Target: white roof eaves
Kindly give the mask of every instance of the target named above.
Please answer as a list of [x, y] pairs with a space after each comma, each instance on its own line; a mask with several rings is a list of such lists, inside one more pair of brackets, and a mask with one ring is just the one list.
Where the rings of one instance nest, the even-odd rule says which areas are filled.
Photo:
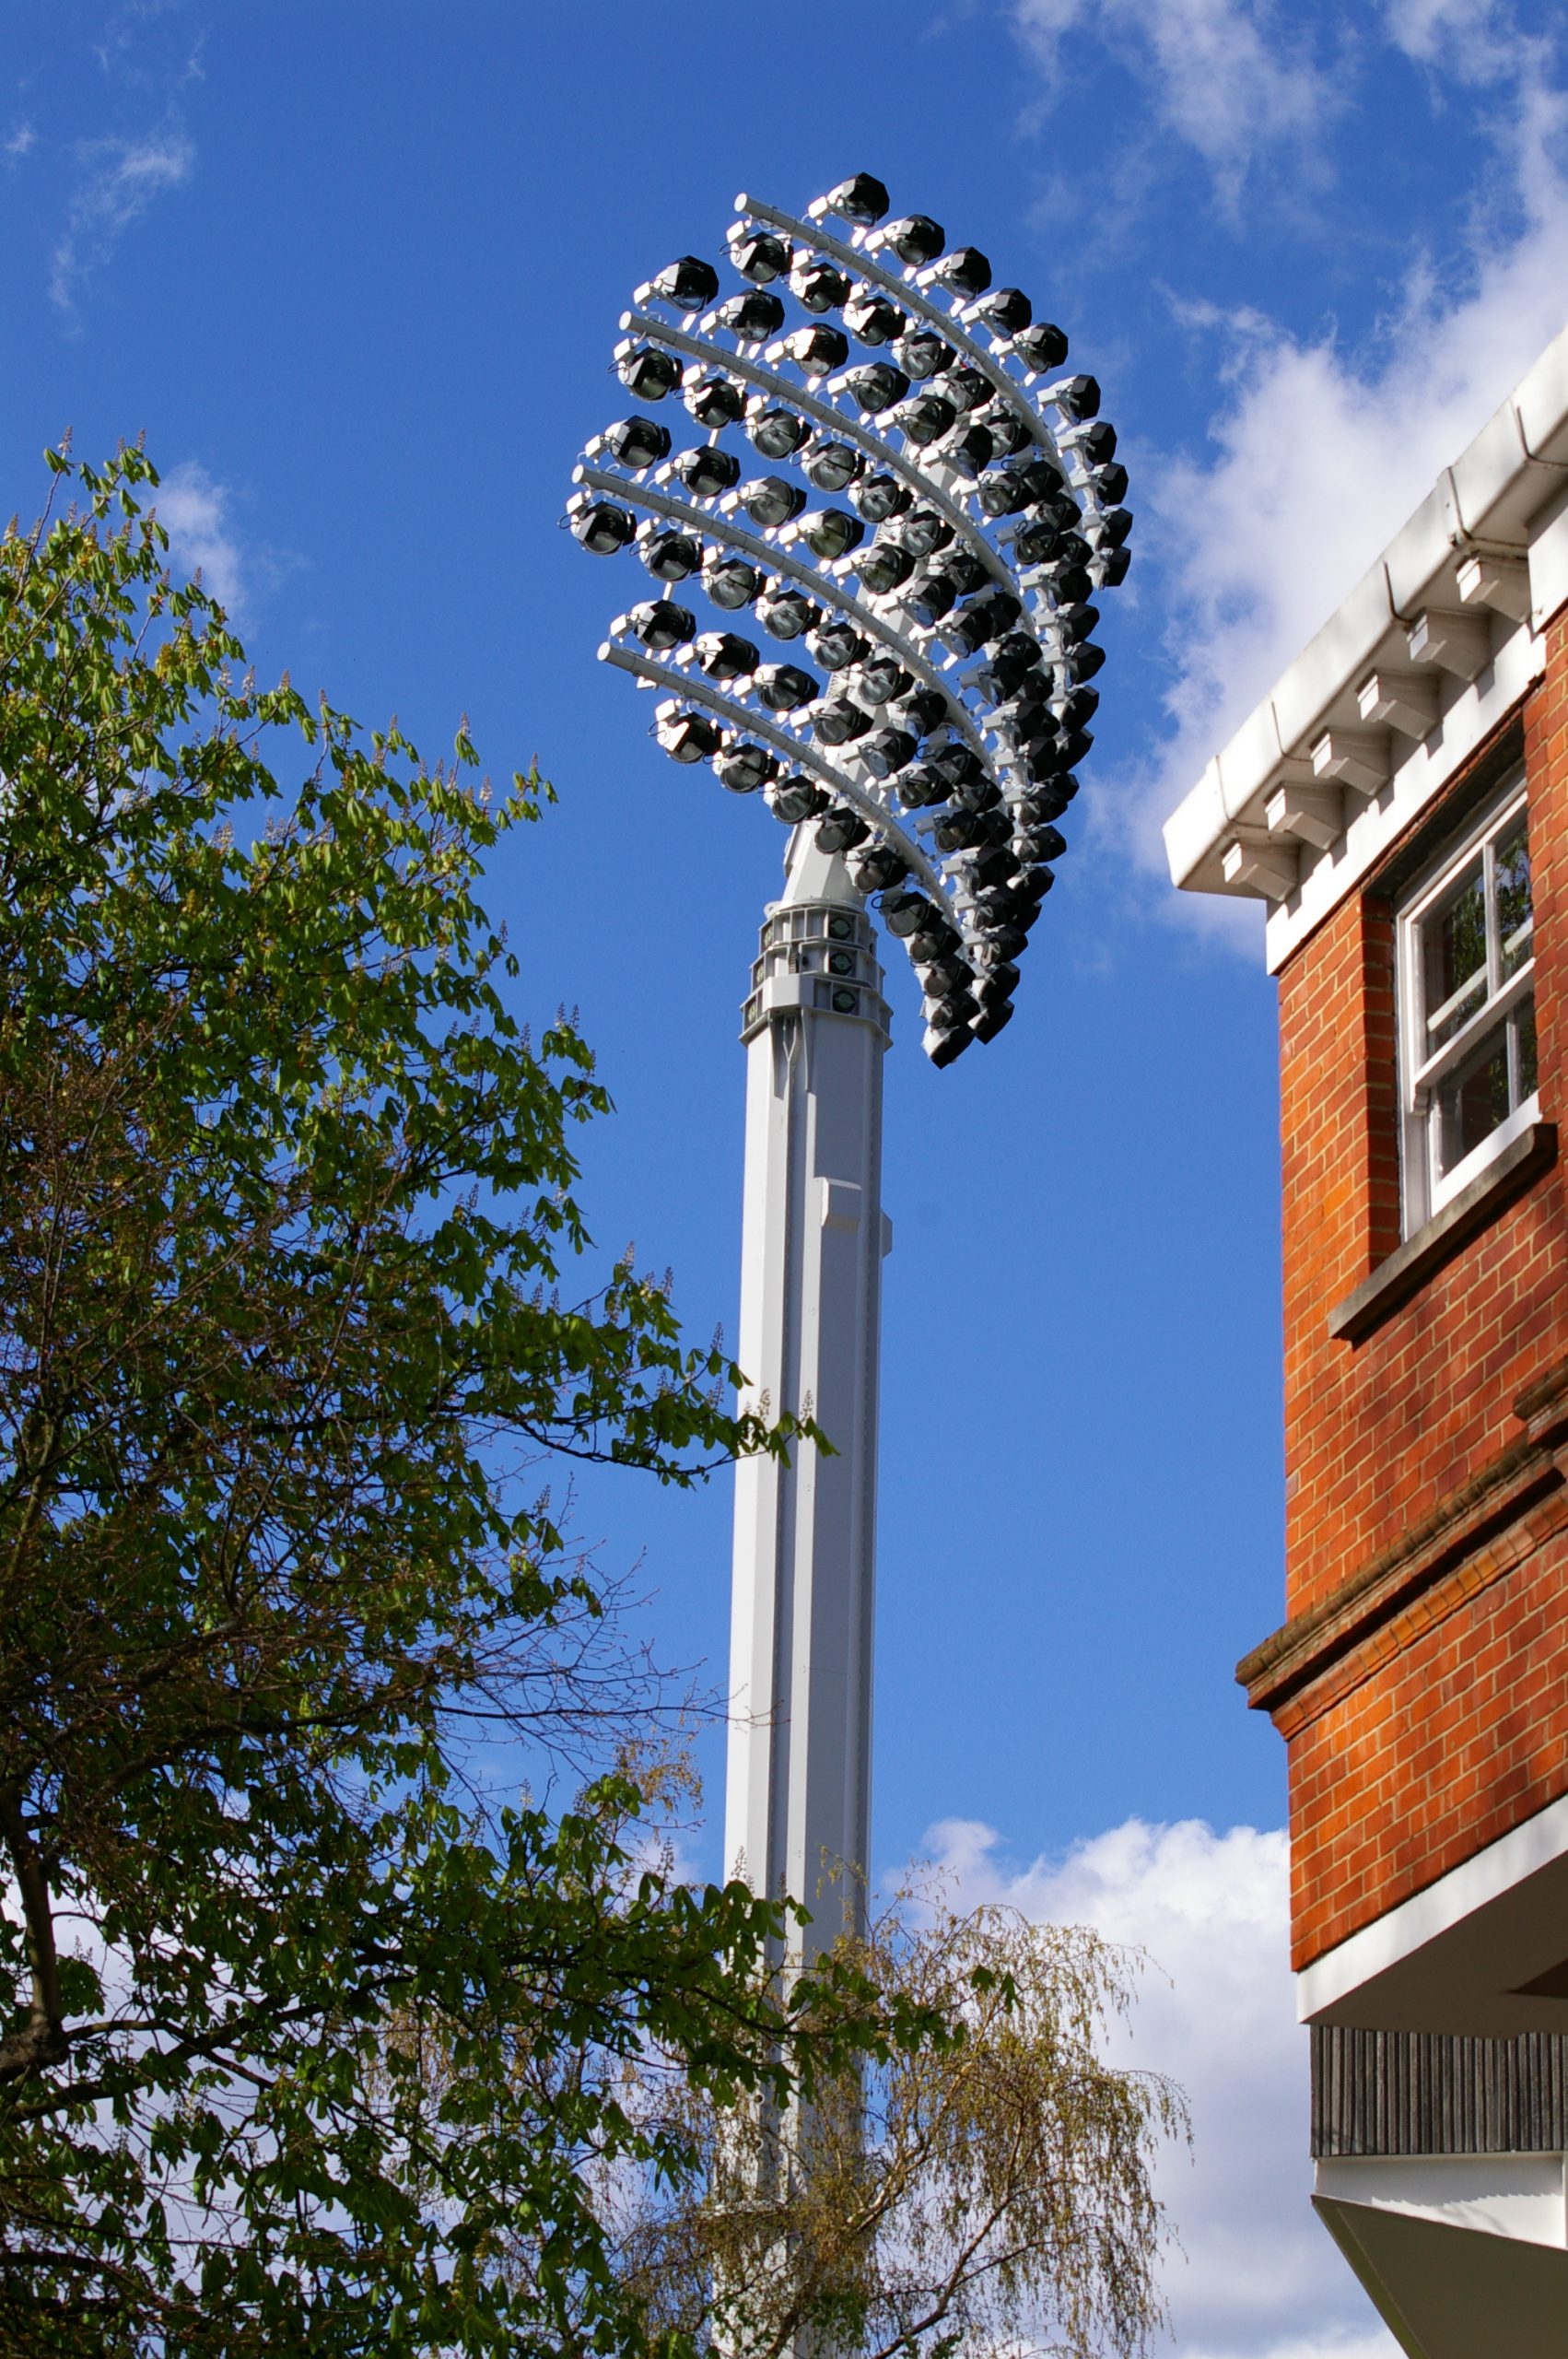
[[1229, 831], [1257, 816], [1257, 800], [1286, 758], [1305, 753], [1330, 722], [1355, 719], [1354, 691], [1423, 606], [1457, 601], [1451, 580], [1457, 561], [1473, 547], [1525, 550], [1531, 521], [1563, 482], [1568, 466], [1568, 330], [1566, 325], [1539, 356], [1514, 392], [1435, 484], [1381, 555], [1205, 770], [1164, 827], [1172, 881], [1187, 889], [1223, 890], [1220, 858]]

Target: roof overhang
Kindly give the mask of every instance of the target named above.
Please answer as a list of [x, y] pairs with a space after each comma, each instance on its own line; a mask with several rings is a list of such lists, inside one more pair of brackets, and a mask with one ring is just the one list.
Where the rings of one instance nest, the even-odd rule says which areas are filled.
[[1223, 750], [1164, 825], [1172, 879], [1182, 889], [1250, 896], [1268, 903], [1268, 965], [1277, 969], [1516, 703], [1543, 669], [1542, 628], [1568, 597], [1568, 328], [1563, 329]]

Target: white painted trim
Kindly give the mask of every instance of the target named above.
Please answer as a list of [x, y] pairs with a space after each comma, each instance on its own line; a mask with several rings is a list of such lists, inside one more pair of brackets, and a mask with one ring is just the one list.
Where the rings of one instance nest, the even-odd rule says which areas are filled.
[[1311, 2023], [1351, 1996], [1357, 1989], [1397, 1966], [1541, 1869], [1568, 1855], [1568, 1799], [1565, 1795], [1303, 1968], [1295, 1977], [1298, 2022]]
[[1471, 2154], [1323, 2158], [1316, 2165], [1314, 2191], [1317, 2196], [1561, 2250], [1568, 2246], [1568, 2209], [1562, 2154]]
[[[1346, 893], [1511, 701], [1541, 670], [1539, 627], [1568, 593], [1568, 546], [1559, 517], [1568, 487], [1568, 328], [1562, 329], [1350, 593], [1219, 754], [1164, 825], [1172, 880], [1186, 890], [1259, 892], [1270, 900], [1269, 962], [1271, 971]], [[1365, 730], [1358, 692], [1378, 670], [1422, 671], [1422, 624], [1428, 615], [1488, 630], [1491, 651], [1473, 681], [1433, 664], [1439, 715], [1433, 731], [1398, 761], [1388, 788], [1363, 777], [1344, 838], [1304, 871], [1297, 888], [1273, 901], [1274, 880], [1223, 867], [1227, 847], [1264, 829], [1267, 797], [1328, 734]], [[1500, 602], [1481, 597], [1478, 559], [1493, 566], [1488, 588], [1506, 578], [1515, 593]], [[1529, 584], [1530, 615], [1517, 616], [1520, 566]]]

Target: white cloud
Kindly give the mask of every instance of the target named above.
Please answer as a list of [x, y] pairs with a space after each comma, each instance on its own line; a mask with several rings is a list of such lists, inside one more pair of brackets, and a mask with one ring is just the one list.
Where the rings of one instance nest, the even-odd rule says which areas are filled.
[[1246, 178], [1260, 159], [1287, 160], [1315, 177], [1322, 131], [1343, 104], [1338, 79], [1316, 63], [1299, 29], [1293, 32], [1263, 0], [1016, 0], [1014, 18], [1018, 30], [1050, 82], [1060, 85], [1073, 46], [1092, 39], [1112, 51], [1148, 88], [1158, 123], [1193, 148], [1211, 170], [1217, 195], [1227, 212], [1235, 210]]
[[[1225, 400], [1210, 423], [1208, 453], [1144, 464], [1145, 554], [1161, 573], [1172, 680], [1165, 698], [1170, 734], [1116, 783], [1110, 828], [1125, 836], [1151, 877], [1165, 878], [1159, 824], [1459, 452], [1568, 318], [1568, 186], [1561, 160], [1568, 100], [1544, 75], [1541, 50], [1526, 44], [1510, 50], [1515, 77], [1492, 125], [1507, 167], [1505, 190], [1479, 203], [1467, 253], [1440, 272], [1423, 256], [1410, 269], [1399, 303], [1363, 351], [1347, 351], [1332, 332], [1301, 341], [1254, 311], [1224, 314], [1198, 304], [1177, 311], [1188, 326], [1214, 341]], [[1452, 16], [1445, 0], [1409, 0], [1399, 12], [1405, 41], [1443, 55]], [[1206, 898], [1182, 897], [1188, 916], [1256, 937], [1257, 914]], [[1498, 227], [1498, 204], [1507, 205], [1513, 226]]]
[[53, 251], [50, 296], [58, 309], [68, 316], [74, 313], [76, 292], [84, 279], [108, 263], [125, 230], [146, 211], [159, 194], [184, 183], [194, 167], [195, 148], [177, 121], [171, 119], [163, 129], [140, 140], [107, 139], [88, 143], [77, 151], [84, 173], [69, 203], [65, 228]]
[[30, 123], [23, 121], [0, 147], [0, 151], [10, 160], [20, 160], [28, 155], [36, 144], [37, 135]]
[[1134, 1820], [1074, 1847], [1065, 1857], [1010, 1865], [992, 1829], [972, 1822], [946, 1821], [927, 1837], [934, 1860], [954, 1876], [964, 1900], [1006, 1902], [1038, 1921], [1089, 1923], [1117, 1942], [1146, 1950], [1154, 1964], [1143, 1978], [1129, 2035], [1112, 2037], [1117, 2059], [1169, 2073], [1185, 2086], [1193, 2112], [1194, 2154], [1166, 2154], [1160, 2186], [1185, 2249], [1166, 2261], [1166, 2281], [1179, 2359], [1397, 2359], [1396, 2348], [1311, 2210], [1306, 2039], [1296, 2023], [1288, 1962], [1288, 1860], [1284, 1833], [1236, 1827], [1220, 1833], [1199, 1822], [1156, 1826]]
[[233, 614], [243, 610], [246, 591], [244, 559], [229, 523], [230, 493], [195, 462], [184, 462], [164, 475], [156, 496], [156, 514], [170, 536], [171, 557], [187, 569], [201, 570], [205, 589]]

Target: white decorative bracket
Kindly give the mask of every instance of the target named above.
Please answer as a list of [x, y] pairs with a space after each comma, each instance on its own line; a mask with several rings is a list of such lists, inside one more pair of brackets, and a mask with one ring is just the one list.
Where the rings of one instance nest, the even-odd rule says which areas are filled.
[[1334, 726], [1325, 731], [1310, 749], [1313, 771], [1319, 782], [1333, 783], [1364, 794], [1375, 794], [1388, 780], [1390, 766], [1387, 736], [1383, 731]]
[[1487, 607], [1517, 623], [1526, 619], [1531, 611], [1531, 593], [1528, 566], [1523, 557], [1469, 556], [1458, 568], [1457, 583], [1460, 598], [1466, 607]]
[[1358, 709], [1363, 722], [1382, 724], [1419, 742], [1428, 737], [1440, 717], [1437, 684], [1429, 673], [1379, 672], [1363, 680], [1357, 691]]
[[1221, 859], [1223, 882], [1233, 891], [1254, 894], [1276, 902], [1283, 899], [1295, 890], [1299, 881], [1299, 850], [1293, 842], [1248, 835], [1239, 836], [1227, 845]]
[[1270, 837], [1293, 838], [1326, 851], [1344, 834], [1343, 794], [1339, 786], [1284, 780], [1269, 793], [1265, 802], [1265, 816]]
[[1486, 613], [1427, 608], [1408, 628], [1409, 651], [1413, 663], [1436, 665], [1469, 684], [1491, 662], [1491, 626]]

